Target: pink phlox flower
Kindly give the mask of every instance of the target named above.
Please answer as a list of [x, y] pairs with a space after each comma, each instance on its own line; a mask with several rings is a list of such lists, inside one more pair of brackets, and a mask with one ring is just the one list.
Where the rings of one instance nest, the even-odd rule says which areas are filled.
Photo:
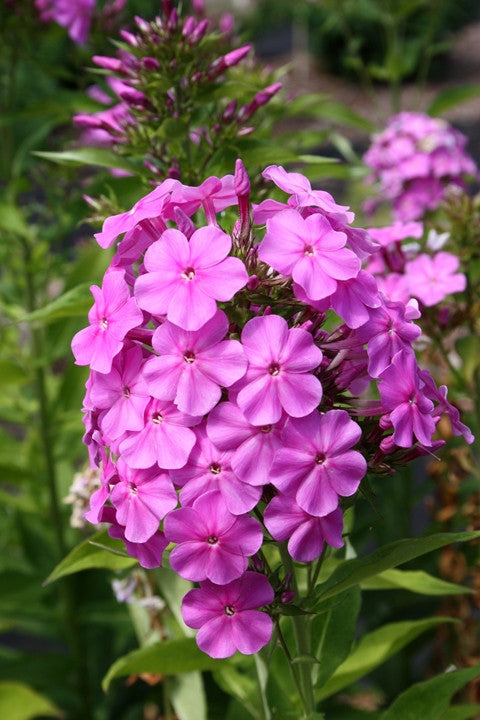
[[381, 293], [391, 301], [405, 304], [408, 303], [411, 298], [408, 277], [404, 274], [391, 272], [384, 276], [376, 276], [376, 280], [379, 291]]
[[220, 400], [222, 387], [229, 387], [244, 375], [248, 364], [240, 342], [233, 340], [223, 340], [229, 329], [228, 317], [219, 309], [215, 315], [197, 331], [186, 331], [167, 321], [156, 330], [153, 336], [153, 347], [160, 355], [148, 360], [144, 368], [144, 374], [150, 395], [163, 400], [172, 400], [182, 412], [192, 415], [202, 415], [208, 413]]
[[462, 273], [457, 273], [460, 262], [458, 257], [450, 253], [442, 251], [432, 256], [422, 253], [406, 264], [407, 281], [410, 294], [419, 299], [425, 306], [432, 306], [442, 301], [449, 294], [463, 291], [466, 286], [466, 276]]
[[328, 192], [320, 190], [312, 190], [310, 182], [305, 176], [299, 173], [291, 172], [287, 172], [282, 166], [271, 165], [263, 171], [262, 176], [266, 179], [273, 181], [277, 186], [287, 193], [291, 195], [288, 202], [290, 207], [298, 208], [315, 207], [328, 217], [335, 218], [341, 222], [350, 223], [354, 221], [354, 213], [349, 211], [347, 206], [338, 205], [333, 198]]
[[245, 285], [248, 279], [245, 267], [239, 258], [227, 256], [231, 249], [231, 238], [217, 227], [207, 226], [196, 230], [189, 240], [178, 229], [167, 229], [158, 241], [150, 246], [145, 255], [144, 262], [147, 273], [138, 277], [135, 286], [135, 293], [140, 307], [155, 315], [166, 316], [168, 320], [185, 330], [198, 330], [215, 315], [217, 308], [216, 301], [228, 301]]
[[263, 541], [263, 530], [258, 520], [247, 515], [234, 515], [228, 511], [220, 493], [215, 491], [201, 496], [189, 507], [183, 507], [168, 514], [164, 524], [164, 531], [167, 539], [177, 544], [170, 554], [170, 566], [183, 578], [193, 581], [201, 581], [207, 579], [216, 584], [224, 585], [241, 576], [247, 570], [249, 557], [258, 551]]
[[250, 423], [263, 426], [276, 423], [280, 420], [284, 410], [289, 416], [302, 417], [310, 413], [319, 403], [322, 397], [322, 387], [320, 381], [310, 372], [320, 365], [322, 358], [322, 351], [315, 345], [311, 334], [302, 328], [289, 328], [285, 319], [277, 315], [271, 315], [253, 318], [246, 323], [241, 334], [241, 339], [249, 364], [246, 375], [239, 382], [236, 387], [239, 391], [237, 398], [237, 403]]
[[185, 465], [196, 440], [195, 433], [190, 428], [200, 422], [201, 418], [182, 413], [173, 403], [152, 399], [146, 409], [145, 414], [145, 423], [142, 430], [135, 432], [129, 431], [120, 444], [119, 451], [123, 458], [130, 467], [141, 469], [148, 468], [157, 463], [161, 469], [181, 468]]
[[220, 451], [232, 451], [230, 462], [233, 472], [243, 482], [256, 486], [262, 486], [270, 482], [270, 471], [275, 453], [282, 445], [281, 433], [286, 419], [285, 415], [276, 423], [260, 426], [250, 424], [238, 406], [231, 402], [223, 402], [216, 406], [209, 414], [207, 421], [207, 435], [212, 442]]
[[436, 209], [444, 197], [445, 191], [445, 187], [441, 180], [434, 178], [426, 177], [428, 178], [417, 178], [411, 181], [409, 185], [404, 189], [399, 197], [394, 199], [393, 209], [395, 217], [399, 220], [406, 221], [415, 220], [422, 217], [426, 211]]
[[[220, 212], [229, 206], [236, 205], [238, 201], [234, 186], [234, 175], [227, 175], [219, 179], [214, 176], [209, 177], [199, 186], [186, 186], [179, 183], [172, 194], [172, 207], [178, 206], [190, 217], [201, 207], [203, 207], [208, 224], [217, 225], [216, 213]], [[174, 216], [169, 216], [169, 219], [174, 219]]]
[[407, 222], [403, 222], [396, 220], [392, 225], [375, 228], [369, 228], [368, 232], [379, 244], [382, 248], [407, 238], [412, 238], [419, 239], [423, 236], [424, 228], [423, 223], [413, 221]]
[[[118, 243], [116, 252], [110, 265], [120, 267], [125, 267], [126, 272], [136, 263], [143, 259], [143, 255], [148, 247], [159, 238], [166, 228], [164, 221], [160, 218], [150, 218], [142, 221], [136, 225], [133, 229], [126, 232], [122, 240]], [[137, 276], [133, 276], [132, 286], [136, 277]]]
[[322, 517], [332, 512], [338, 507], [340, 497], [350, 496], [354, 494], [366, 472], [367, 466], [365, 459], [360, 452], [351, 449], [359, 440], [361, 436], [360, 426], [350, 418], [345, 410], [336, 409], [328, 411], [323, 415], [315, 411], [304, 418], [288, 420], [283, 431], [284, 447], [277, 451], [271, 470], [271, 482], [281, 492], [295, 498], [297, 503], [305, 512], [317, 517]]
[[285, 203], [271, 199], [266, 199], [256, 206], [254, 203], [252, 214], [254, 224], [259, 225], [263, 225], [269, 218], [273, 217], [278, 213], [288, 209], [290, 207]]
[[300, 285], [311, 300], [319, 300], [330, 295], [336, 290], [337, 280], [346, 280], [356, 276], [360, 269], [360, 261], [354, 253], [345, 247], [347, 238], [345, 234], [334, 231], [326, 218], [320, 214], [314, 214], [305, 219], [295, 210], [285, 210], [267, 221], [267, 231], [258, 249], [258, 257], [283, 275], [291, 275], [294, 281]]
[[419, 370], [419, 377], [424, 384], [423, 391], [427, 397], [438, 404], [435, 408], [434, 415], [439, 417], [444, 413], [448, 415], [450, 422], [453, 434], [457, 436], [462, 436], [468, 444], [472, 444], [475, 438], [468, 426], [461, 422], [459, 409], [450, 403], [447, 397], [448, 389], [446, 385], [437, 386], [428, 370]]
[[376, 252], [379, 248], [378, 242], [373, 238], [367, 230], [360, 228], [354, 228], [345, 223], [339, 221], [335, 218], [329, 218], [332, 229], [338, 232], [343, 232], [347, 238], [347, 243], [349, 247], [361, 261], [366, 260], [371, 254]]
[[356, 330], [356, 337], [362, 344], [366, 342], [369, 359], [369, 365], [368, 370], [371, 377], [378, 377], [383, 370], [389, 366], [394, 355], [399, 351], [403, 349], [413, 353], [411, 346], [413, 341], [419, 337], [422, 329], [409, 320], [409, 308], [401, 302], [394, 302], [384, 299], [380, 307], [371, 309], [369, 321]]
[[95, 302], [88, 314], [90, 325], [77, 333], [72, 340], [72, 350], [77, 365], [90, 365], [91, 369], [101, 373], [110, 373], [113, 359], [121, 351], [126, 334], [132, 329], [143, 323], [143, 314], [137, 305], [135, 298], [131, 297], [129, 288], [125, 280], [125, 274], [123, 270], [110, 270], [104, 276], [102, 288], [93, 285], [90, 289], [94, 297]]
[[397, 446], [407, 448], [413, 445], [413, 434], [423, 446], [432, 446], [432, 436], [435, 431], [436, 423], [432, 416], [434, 407], [433, 402], [423, 393], [423, 382], [420, 376], [415, 356], [412, 352], [401, 350], [394, 355], [390, 365], [379, 375], [380, 380], [379, 389], [382, 405], [387, 415], [383, 422], [384, 426], [390, 425], [394, 427], [393, 440]]
[[199, 496], [215, 490], [220, 493], [227, 508], [233, 515], [241, 515], [251, 510], [260, 500], [262, 487], [254, 487], [241, 481], [233, 471], [231, 464], [232, 452], [218, 449], [207, 436], [204, 423], [196, 429], [197, 442], [190, 455], [188, 462], [183, 468], [169, 471], [174, 484], [182, 488], [180, 495], [180, 499], [182, 506], [192, 505]]
[[133, 344], [114, 358], [111, 371], [106, 374], [92, 372], [92, 386], [90, 392], [90, 399], [96, 408], [107, 411], [101, 417], [100, 426], [105, 436], [112, 440], [119, 438], [126, 430], [141, 430], [144, 426], [144, 413], [147, 405], [150, 400], [150, 394], [141, 372], [144, 363], [142, 348]]
[[288, 540], [288, 551], [292, 558], [299, 562], [310, 562], [320, 556], [326, 543], [332, 547], [339, 548], [344, 545], [342, 536], [343, 524], [343, 517], [342, 510], [338, 507], [330, 513], [322, 517], [313, 516], [306, 512], [292, 498], [284, 495], [280, 495], [273, 498], [265, 509], [264, 516], [264, 522], [267, 529], [275, 540], [281, 542]]
[[175, 187], [180, 184], [178, 180], [168, 178], [159, 185], [152, 191], [144, 197], [137, 201], [133, 207], [127, 212], [108, 217], [104, 222], [101, 232], [94, 235], [100, 247], [107, 248], [111, 246], [118, 236], [131, 230], [139, 223], [143, 220], [158, 217], [167, 212], [167, 208], [170, 200], [170, 194]]
[[170, 478], [168, 474], [159, 470], [157, 466], [141, 470], [129, 468], [120, 457], [117, 462], [118, 481], [110, 491], [110, 499], [116, 510], [116, 519], [124, 528], [125, 540], [136, 543], [143, 543], [150, 539], [159, 528], [160, 521], [172, 510], [177, 506], [177, 495]]
[[100, 521], [111, 523], [108, 529], [108, 533], [112, 538], [124, 541], [126, 552], [132, 557], [138, 559], [139, 563], [143, 568], [148, 569], [158, 568], [162, 566], [162, 555], [168, 544], [168, 543], [162, 531], [158, 530], [145, 542], [138, 543], [130, 541], [125, 538], [125, 528], [116, 520], [114, 507], [105, 506], [103, 509]]
[[255, 572], [247, 571], [243, 576], [224, 586], [216, 585], [207, 580], [201, 583], [200, 587], [189, 591], [183, 599], [181, 610], [184, 621], [190, 627], [200, 629], [195, 640], [202, 651], [215, 658], [224, 658], [232, 656], [237, 650], [247, 655], [256, 653], [269, 642], [273, 629], [273, 622], [270, 616], [258, 609], [273, 603], [274, 592], [266, 577]]

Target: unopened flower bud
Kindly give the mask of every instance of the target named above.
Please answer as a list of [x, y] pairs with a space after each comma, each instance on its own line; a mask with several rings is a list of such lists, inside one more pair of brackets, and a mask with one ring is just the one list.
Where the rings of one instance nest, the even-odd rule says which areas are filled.
[[238, 100], [234, 99], [227, 105], [222, 115], [222, 122], [227, 123], [231, 122], [235, 114], [236, 109], [237, 105], [237, 101]]
[[196, 25], [195, 18], [194, 20], [193, 16], [189, 16], [185, 21], [182, 30], [182, 34], [185, 38], [191, 35], [195, 29]]
[[124, 65], [122, 61], [116, 58], [96, 55], [92, 57], [92, 61], [97, 65], [102, 68], [106, 69], [112, 72], [120, 74], [127, 74], [127, 70]]
[[189, 39], [190, 44], [193, 45], [199, 43], [207, 32], [209, 25], [209, 20], [205, 19], [198, 23], [195, 29], [190, 36]]
[[250, 275], [248, 279], [246, 287], [250, 290], [252, 291], [256, 289], [259, 285], [259, 280], [257, 276], [258, 275]]
[[251, 558], [252, 565], [255, 571], [259, 572], [263, 572], [264, 570], [264, 564], [263, 560], [260, 555], [256, 552]]
[[127, 43], [133, 47], [138, 47], [139, 43], [139, 39], [133, 34], [125, 30], [122, 29], [119, 31], [121, 36]]
[[159, 69], [160, 65], [159, 61], [155, 58], [151, 57], [144, 57], [141, 61], [143, 66], [148, 70], [151, 71], [155, 71]]
[[294, 600], [295, 596], [295, 592], [293, 591], [286, 591], [281, 594], [280, 599], [283, 605], [284, 604], [288, 604], [292, 602]]

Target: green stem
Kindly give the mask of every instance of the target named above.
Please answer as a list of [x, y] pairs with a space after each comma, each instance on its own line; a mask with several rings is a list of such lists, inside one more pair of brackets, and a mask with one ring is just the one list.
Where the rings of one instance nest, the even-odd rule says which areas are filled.
[[[293, 626], [296, 648], [297, 657], [308, 657], [311, 653], [311, 618], [307, 615], [295, 615], [291, 617]], [[301, 694], [305, 711], [305, 717], [314, 712], [316, 703], [314, 693], [310, 663], [306, 662], [299, 662], [299, 677], [302, 690]], [[292, 587], [295, 592], [296, 599], [299, 597], [298, 585], [293, 561], [289, 554], [285, 543], [280, 543], [280, 553], [283, 564], [286, 571], [291, 574], [292, 582]]]
[[261, 700], [261, 709], [262, 713], [261, 720], [272, 720], [272, 716], [270, 710], [265, 690], [266, 688], [266, 683], [268, 676], [268, 665], [262, 656], [262, 652], [260, 651], [254, 655], [255, 666], [258, 686]]

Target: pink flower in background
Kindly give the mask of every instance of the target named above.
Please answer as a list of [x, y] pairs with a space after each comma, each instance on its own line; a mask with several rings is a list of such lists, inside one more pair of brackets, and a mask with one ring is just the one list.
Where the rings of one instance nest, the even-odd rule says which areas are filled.
[[239, 393], [237, 397], [237, 402], [248, 421], [255, 425], [266, 425], [280, 421], [283, 411], [294, 417], [302, 417], [312, 411], [320, 402], [322, 395], [322, 387], [319, 380], [309, 372], [320, 365], [322, 357], [320, 349], [314, 345], [312, 336], [306, 331], [300, 328], [288, 328], [287, 322], [277, 314], [254, 318], [247, 322], [242, 332], [241, 339], [249, 364], [246, 375], [238, 384]]
[[112, 270], [104, 276], [102, 288], [94, 285], [90, 289], [94, 297], [95, 302], [88, 315], [90, 325], [76, 334], [72, 341], [72, 350], [78, 365], [90, 365], [90, 369], [103, 373], [110, 373], [113, 359], [122, 349], [125, 336], [132, 329], [142, 324], [143, 320], [143, 315], [135, 300], [130, 294], [130, 290], [124, 278], [125, 274], [123, 270]]
[[269, 615], [259, 609], [273, 602], [274, 592], [266, 577], [253, 572], [246, 572], [242, 577], [222, 586], [215, 585], [207, 580], [200, 584], [200, 588], [189, 591], [184, 598], [182, 604], [182, 615], [185, 622], [189, 627], [198, 628], [197, 643], [201, 650], [215, 658], [226, 658], [234, 654], [237, 650], [244, 654], [254, 654], [267, 644], [272, 634], [273, 622]]
[[86, 43], [88, 36], [92, 17], [95, 10], [96, 0], [35, 0], [35, 5], [40, 14], [41, 19], [45, 21], [53, 20], [63, 27], [66, 28], [71, 39], [78, 44], [82, 45]]
[[426, 306], [432, 306], [443, 300], [447, 295], [465, 290], [466, 284], [465, 274], [457, 272], [460, 262], [457, 256], [447, 252], [438, 252], [432, 257], [424, 253], [421, 254], [406, 264], [406, 274], [409, 292]]

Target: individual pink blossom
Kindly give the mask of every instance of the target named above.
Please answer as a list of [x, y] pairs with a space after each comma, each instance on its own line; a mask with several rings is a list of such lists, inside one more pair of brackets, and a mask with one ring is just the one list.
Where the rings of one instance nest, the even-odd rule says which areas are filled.
[[107, 411], [101, 415], [100, 424], [103, 433], [111, 440], [116, 440], [125, 432], [131, 430], [141, 430], [144, 425], [144, 412], [151, 398], [141, 372], [144, 362], [143, 353], [140, 346], [132, 345], [114, 358], [111, 370], [107, 374], [92, 372], [92, 382], [89, 396], [90, 400], [97, 409]]
[[255, 425], [269, 425], [279, 421], [284, 410], [291, 417], [302, 417], [310, 413], [319, 403], [322, 397], [322, 387], [320, 381], [309, 372], [319, 366], [322, 358], [322, 352], [314, 343], [311, 334], [300, 328], [289, 328], [285, 319], [274, 314], [266, 316], [253, 318], [246, 323], [241, 335], [241, 339], [249, 364], [247, 373], [237, 386], [240, 390], [237, 397], [237, 402], [248, 421]]
[[208, 492], [216, 490], [220, 493], [227, 508], [233, 515], [241, 515], [253, 509], [260, 499], [262, 491], [262, 487], [254, 487], [240, 480], [233, 471], [231, 464], [232, 452], [217, 448], [212, 442], [207, 435], [204, 424], [195, 429], [197, 441], [185, 465], [180, 469], [170, 471], [171, 478], [176, 485], [182, 487], [180, 498], [182, 506], [192, 505], [198, 497]]
[[422, 382], [418, 372], [418, 367], [414, 354], [401, 349], [394, 357], [391, 364], [380, 374], [380, 381], [379, 388], [382, 405], [387, 415], [385, 423], [394, 428], [393, 440], [397, 446], [407, 448], [411, 447], [413, 443], [413, 435], [424, 446], [431, 446], [436, 424], [432, 416], [433, 403], [422, 391]]
[[186, 331], [167, 321], [156, 330], [153, 336], [153, 347], [159, 355], [148, 360], [144, 369], [144, 374], [150, 394], [162, 400], [172, 400], [181, 411], [191, 415], [202, 415], [209, 412], [217, 403], [221, 397], [222, 387], [229, 387], [244, 375], [248, 364], [241, 345], [237, 340], [224, 340], [229, 324], [227, 316], [220, 310], [197, 331]]
[[179, 411], [173, 403], [152, 399], [146, 409], [145, 414], [145, 423], [143, 429], [137, 432], [129, 432], [119, 445], [120, 453], [128, 465], [133, 468], [148, 468], [157, 463], [161, 469], [180, 468], [184, 466], [195, 443], [195, 434], [190, 428], [200, 422], [201, 418], [188, 415]]
[[298, 505], [293, 498], [283, 495], [278, 495], [271, 500], [264, 512], [264, 522], [267, 529], [275, 540], [282, 542], [288, 540], [288, 552], [297, 562], [310, 562], [320, 556], [326, 543], [332, 547], [339, 548], [344, 545], [342, 536], [343, 522], [343, 515], [341, 509], [337, 508], [325, 516], [317, 517], [309, 514]]
[[72, 350], [77, 365], [90, 365], [91, 369], [101, 373], [110, 373], [113, 359], [121, 351], [126, 334], [132, 329], [142, 324], [143, 320], [143, 314], [139, 308], [135, 299], [131, 297], [129, 288], [124, 279], [124, 270], [111, 270], [105, 274], [101, 289], [93, 284], [90, 289], [94, 297], [95, 302], [88, 315], [90, 325], [76, 334], [72, 341]]
[[162, 519], [177, 506], [177, 495], [168, 474], [159, 470], [157, 465], [141, 470], [129, 468], [122, 458], [118, 458], [117, 465], [118, 481], [111, 490], [110, 499], [116, 510], [116, 519], [124, 528], [125, 540], [136, 543], [144, 543], [155, 534]]
[[35, 0], [35, 5], [41, 14], [40, 16], [42, 20], [54, 20], [61, 26], [67, 29], [70, 38], [77, 44], [82, 45], [86, 43], [90, 28], [91, 21], [95, 8], [96, 0]]
[[359, 440], [361, 436], [360, 426], [350, 418], [346, 410], [334, 409], [322, 414], [315, 411], [304, 418], [288, 420], [283, 433], [284, 447], [277, 452], [271, 470], [271, 482], [283, 493], [295, 498], [297, 503], [305, 512], [317, 517], [323, 517], [330, 514], [339, 506], [339, 498], [354, 495], [367, 469], [366, 461], [360, 452], [351, 449]]
[[282, 445], [281, 433], [286, 419], [285, 415], [277, 423], [260, 426], [253, 425], [247, 421], [243, 413], [235, 403], [225, 402], [216, 406], [209, 414], [206, 427], [208, 437], [219, 450], [232, 452], [230, 461], [233, 472], [243, 482], [256, 486], [262, 486], [270, 482], [269, 474], [275, 453]]
[[277, 214], [267, 221], [267, 232], [258, 250], [258, 257], [284, 275], [291, 275], [294, 281], [303, 288], [308, 298], [312, 300], [319, 300], [332, 294], [336, 289], [338, 280], [345, 280], [355, 277], [360, 269], [360, 261], [354, 253], [345, 247], [347, 236], [343, 233], [334, 231], [326, 218], [320, 214], [311, 215], [305, 219], [295, 210], [287, 210]]
[[270, 616], [259, 609], [273, 602], [274, 592], [265, 576], [248, 570], [243, 576], [224, 586], [215, 585], [208, 580], [201, 582], [200, 587], [189, 591], [183, 599], [181, 611], [184, 621], [190, 627], [200, 629], [195, 640], [202, 651], [215, 658], [228, 658], [237, 651], [247, 655], [256, 653], [269, 642], [273, 628], [273, 622]]
[[263, 541], [262, 528], [258, 520], [247, 515], [234, 515], [228, 511], [220, 493], [214, 491], [201, 496], [189, 507], [183, 507], [168, 514], [164, 524], [164, 531], [168, 540], [177, 544], [170, 554], [170, 566], [183, 578], [193, 581], [201, 581], [207, 579], [216, 584], [224, 585], [241, 576], [247, 570], [248, 558], [258, 551]]
[[370, 310], [370, 319], [356, 331], [356, 337], [362, 344], [366, 342], [369, 359], [368, 371], [372, 377], [378, 377], [383, 370], [390, 365], [392, 359], [397, 352], [403, 349], [413, 353], [411, 343], [421, 335], [421, 328], [410, 321], [421, 316], [417, 309], [399, 302], [391, 302], [385, 299], [381, 306]]
[[149, 247], [145, 255], [145, 267], [148, 272], [138, 278], [135, 284], [135, 295], [141, 308], [155, 315], [164, 316], [173, 323], [186, 330], [197, 330], [215, 315], [217, 308], [216, 301], [228, 301], [246, 284], [248, 277], [244, 266], [240, 258], [228, 257], [231, 247], [231, 238], [217, 227], [210, 226], [197, 229], [189, 240], [177, 229], [167, 229], [158, 241]]
[[457, 272], [460, 262], [458, 257], [448, 252], [439, 252], [432, 256], [422, 253], [407, 263], [405, 268], [409, 291], [412, 296], [418, 298], [425, 306], [433, 306], [445, 299], [447, 295], [465, 290], [466, 284], [465, 274]]

